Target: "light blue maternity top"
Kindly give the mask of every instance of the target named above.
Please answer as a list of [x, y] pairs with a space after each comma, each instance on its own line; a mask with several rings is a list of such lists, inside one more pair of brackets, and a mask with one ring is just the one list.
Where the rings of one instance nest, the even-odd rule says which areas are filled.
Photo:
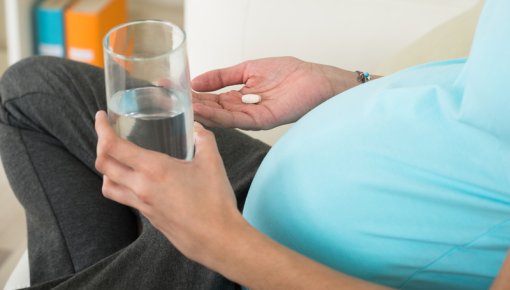
[[275, 240], [311, 258], [342, 272], [373, 282], [401, 289], [488, 289], [501, 266], [510, 244], [510, 0], [487, 0], [469, 59], [445, 61], [415, 67], [359, 86], [327, 101], [302, 118], [271, 150], [257, 173], [245, 205], [244, 215], [251, 224]]

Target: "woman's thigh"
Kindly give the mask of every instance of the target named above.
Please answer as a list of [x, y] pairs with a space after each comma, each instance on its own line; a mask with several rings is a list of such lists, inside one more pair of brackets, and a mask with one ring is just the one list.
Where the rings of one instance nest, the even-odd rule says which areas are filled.
[[[102, 177], [94, 168], [96, 137], [94, 126], [94, 114], [106, 106], [103, 71], [95, 67], [51, 57], [37, 57], [24, 60], [10, 68], [1, 79], [0, 94], [2, 105], [0, 112], [0, 153], [13, 190], [26, 210], [27, 218], [32, 284], [68, 276], [91, 268], [99, 261], [103, 261], [115, 253], [129, 256], [133, 251], [123, 253], [128, 249], [141, 247], [136, 243], [147, 244], [150, 238], [138, 239], [137, 217], [130, 209], [103, 198], [101, 193]], [[252, 178], [269, 147], [234, 130], [213, 129], [231, 182], [238, 198], [238, 205], [242, 207]], [[166, 259], [167, 269], [173, 265], [172, 259]], [[150, 253], [144, 250], [144, 254], [150, 260]], [[115, 268], [122, 264], [116, 259]], [[170, 245], [165, 239], [164, 245]]]

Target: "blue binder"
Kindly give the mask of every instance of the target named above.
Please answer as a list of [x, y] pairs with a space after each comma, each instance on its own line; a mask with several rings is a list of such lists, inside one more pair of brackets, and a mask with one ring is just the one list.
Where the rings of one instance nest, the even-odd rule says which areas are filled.
[[64, 13], [65, 10], [72, 0], [42, 0], [36, 7], [35, 15], [36, 19], [37, 49], [37, 53], [40, 55], [45, 55], [61, 57], [65, 57], [65, 36]]

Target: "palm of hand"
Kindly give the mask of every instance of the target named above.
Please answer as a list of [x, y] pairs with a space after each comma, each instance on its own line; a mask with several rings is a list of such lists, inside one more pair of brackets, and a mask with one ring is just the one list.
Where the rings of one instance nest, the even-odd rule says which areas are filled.
[[[209, 126], [222, 127], [234, 127], [253, 130], [268, 129], [287, 123], [294, 122], [307, 112], [319, 104], [325, 99], [333, 94], [333, 90], [326, 76], [318, 65], [301, 61], [295, 58], [285, 57], [283, 58], [272, 58], [246, 62], [230, 68], [210, 72], [198, 77], [193, 81], [193, 87], [199, 90], [216, 90], [233, 84], [245, 84], [240, 90], [216, 94], [212, 93], [194, 93], [193, 98], [195, 115], [196, 119]], [[243, 94], [259, 94], [263, 99], [257, 104], [245, 104], [240, 100]]]

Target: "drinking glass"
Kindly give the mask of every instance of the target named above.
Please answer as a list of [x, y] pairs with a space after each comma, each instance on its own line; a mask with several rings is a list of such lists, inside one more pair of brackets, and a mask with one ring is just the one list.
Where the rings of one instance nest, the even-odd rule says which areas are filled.
[[117, 26], [109, 31], [103, 41], [104, 52], [107, 105], [109, 122], [118, 135], [144, 148], [165, 153], [177, 158], [188, 160], [192, 159], [194, 147], [193, 140], [193, 119], [189, 72], [185, 41], [185, 33], [177, 26], [168, 22], [152, 20], [130, 22]]

